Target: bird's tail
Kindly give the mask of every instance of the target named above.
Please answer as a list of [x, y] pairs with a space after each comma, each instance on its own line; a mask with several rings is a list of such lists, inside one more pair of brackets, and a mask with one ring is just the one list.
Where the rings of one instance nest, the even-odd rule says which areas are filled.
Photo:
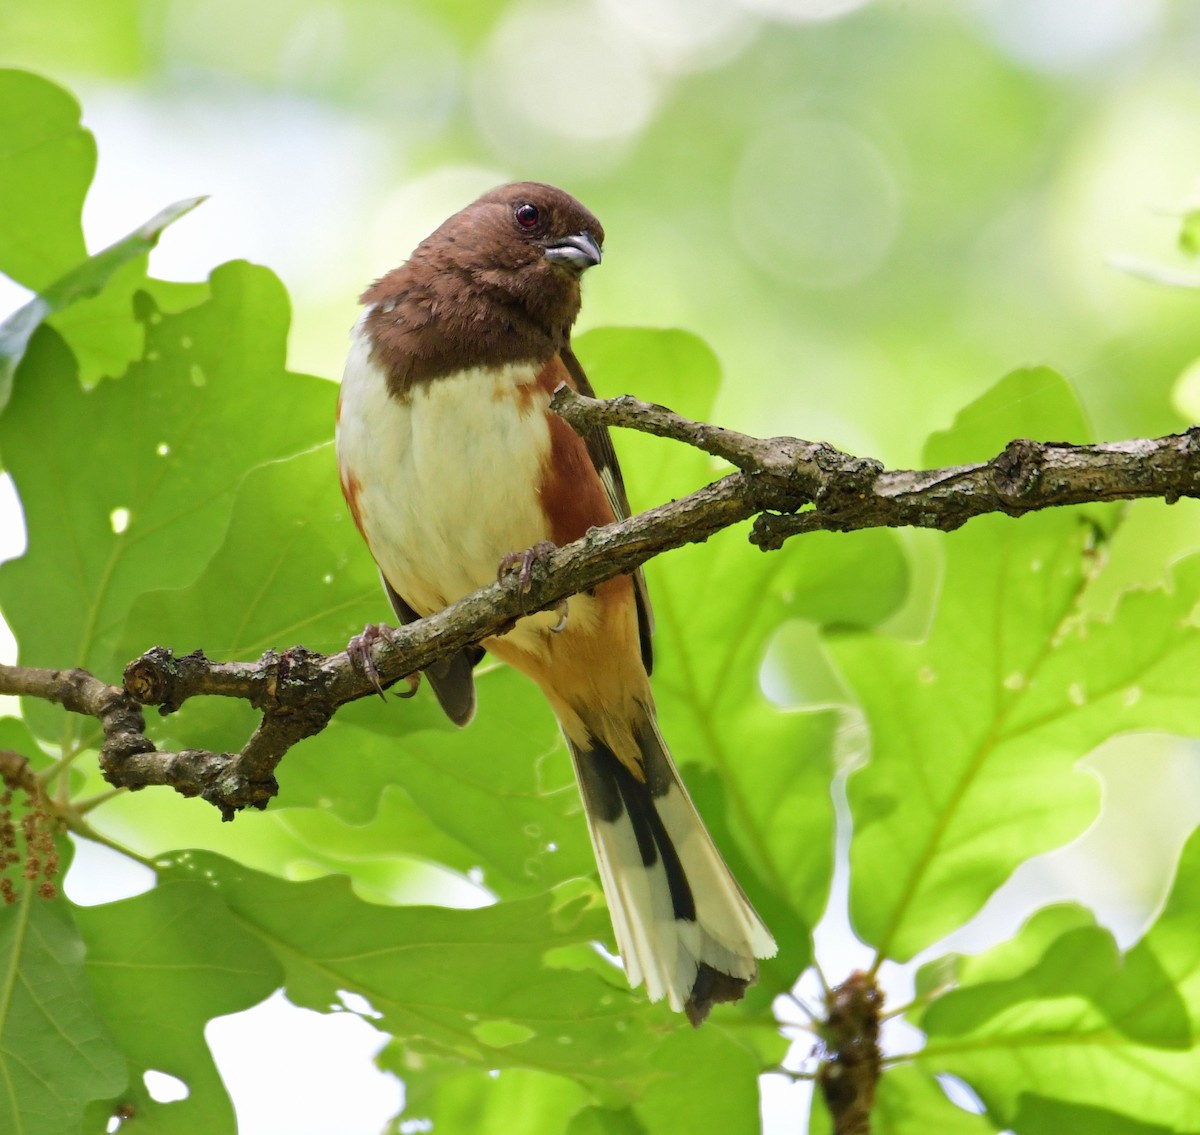
[[739, 1001], [758, 975], [757, 959], [774, 956], [777, 945], [723, 860], [680, 779], [650, 709], [638, 705], [639, 717], [632, 731], [641, 756], [642, 779], [603, 741], [589, 733], [585, 744], [569, 743], [619, 950], [631, 985], [645, 984], [651, 1001], [666, 997], [673, 1010], [686, 1012], [693, 1025], [701, 1024], [714, 1002]]

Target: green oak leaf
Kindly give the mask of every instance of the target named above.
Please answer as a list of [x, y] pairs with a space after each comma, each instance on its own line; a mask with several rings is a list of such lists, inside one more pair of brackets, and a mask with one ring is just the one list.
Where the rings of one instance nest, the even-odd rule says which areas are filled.
[[[574, 348], [598, 397], [609, 398], [628, 393], [642, 400], [660, 402], [684, 415], [698, 420], [709, 420], [721, 382], [721, 365], [711, 349], [700, 337], [682, 330], [609, 327], [589, 331], [574, 340]], [[712, 479], [713, 459], [698, 450], [633, 430], [611, 430], [632, 507], [637, 512], [693, 491]]]
[[[312, 860], [359, 875], [393, 856], [433, 860], [462, 872], [480, 868], [488, 886], [501, 895], [524, 895], [592, 868], [591, 852], [570, 767], [552, 716], [533, 684], [514, 672], [492, 666], [478, 673], [480, 707], [475, 723], [466, 733], [451, 726], [426, 688], [414, 699], [364, 699], [343, 708], [325, 730], [295, 747], [279, 771], [281, 795], [273, 810], [288, 809], [287, 826], [309, 849]], [[195, 583], [181, 589], [148, 592], [134, 603], [117, 655], [133, 655], [157, 638], [182, 652], [201, 647], [217, 658], [253, 658], [271, 646], [305, 645], [327, 651], [342, 648], [352, 631], [389, 614], [372, 560], [346, 517], [329, 446], [254, 470], [239, 489], [225, 540]], [[256, 723], [253, 711], [228, 699], [195, 699], [176, 714], [148, 723], [152, 736], [168, 749], [201, 746], [221, 751], [241, 743]], [[264, 529], [277, 534], [273, 542], [261, 539]]]
[[[106, 831], [146, 833], [135, 844], [150, 855], [194, 845], [226, 850], [254, 866], [279, 873], [328, 871], [348, 873], [365, 892], [382, 898], [406, 893], [408, 862], [434, 863], [473, 877], [500, 898], [536, 895], [556, 883], [596, 871], [569, 759], [545, 701], [523, 676], [504, 668], [495, 668], [479, 677], [479, 712], [465, 733], [451, 726], [426, 690], [413, 700], [367, 698], [343, 708], [325, 730], [291, 749], [278, 771], [280, 795], [266, 814], [241, 816], [232, 831], [206, 814], [212, 809], [176, 798], [165, 798], [153, 817], [139, 819], [145, 803], [137, 798], [115, 798], [96, 812]], [[252, 711], [232, 711], [224, 699], [198, 699], [179, 713], [148, 724], [154, 738], [169, 750], [198, 745], [223, 750], [242, 743], [256, 723]]]
[[[935, 1001], [918, 1018], [928, 1042], [915, 1061], [929, 1073], [951, 1073], [967, 1081], [985, 1103], [994, 1122], [1020, 1130], [1050, 1130], [1052, 1118], [1062, 1122], [1061, 1130], [1101, 1130], [1139, 1135], [1161, 1129], [1183, 1134], [1200, 1128], [1200, 948], [1194, 930], [1200, 890], [1200, 833], [1195, 833], [1183, 850], [1175, 883], [1162, 912], [1145, 936], [1122, 956], [1108, 932], [1092, 924], [1078, 909], [1052, 908], [1034, 915], [1013, 940], [975, 959], [961, 959], [958, 987]], [[1094, 1111], [1098, 1127], [1086, 1125]]]
[[661, 1006], [650, 1014], [639, 996], [587, 970], [547, 968], [546, 954], [591, 941], [607, 929], [607, 914], [591, 895], [563, 891], [471, 910], [418, 906], [384, 907], [356, 898], [343, 877], [288, 883], [207, 854], [192, 852], [166, 871], [169, 878], [215, 877], [221, 896], [241, 925], [274, 952], [285, 969], [285, 992], [296, 1005], [326, 1012], [340, 1004], [340, 990], [354, 993], [369, 1001], [375, 1013], [370, 1022], [396, 1038], [414, 1069], [426, 1059], [452, 1060], [482, 1069], [533, 1068], [573, 1079], [608, 1103], [642, 1094], [654, 1073], [648, 1066], [656, 1035], [673, 1016]]
[[[325, 652], [338, 651], [373, 616], [380, 620], [388, 608], [373, 561], [354, 528], [340, 491], [332, 443], [253, 468], [236, 487], [221, 544], [197, 578], [180, 589], [148, 589], [134, 600], [116, 653], [133, 656], [150, 641], [167, 642], [178, 654], [201, 648], [212, 658], [251, 661], [267, 650], [299, 645]], [[317, 386], [319, 408], [329, 408], [333, 386]], [[332, 418], [312, 423], [314, 432], [324, 426], [326, 437], [332, 432]]]
[[[110, 1103], [109, 1111], [119, 1105], [131, 1105], [139, 1125], [159, 1135], [184, 1135], [196, 1131], [233, 1133], [236, 1129], [232, 1105], [204, 1039], [204, 1025], [214, 1017], [247, 1009], [270, 995], [281, 984], [282, 972], [273, 954], [232, 915], [211, 883], [200, 881], [169, 881], [137, 897], [76, 910], [75, 915], [87, 951], [86, 970], [98, 1009], [129, 1065], [129, 1089]], [[150, 1098], [142, 1078], [147, 1069], [178, 1077], [188, 1088], [188, 1098], [163, 1104]], [[170, 1014], [170, 1028], [163, 1027], [164, 1008]]]
[[0, 1126], [14, 1135], [56, 1135], [79, 1130], [85, 1111], [94, 1100], [109, 1098], [122, 1090], [128, 1080], [125, 1064], [88, 985], [84, 969], [85, 946], [63, 900], [47, 901], [36, 896], [36, 884], [25, 884], [14, 904], [0, 907]]
[[990, 1135], [995, 1129], [985, 1116], [964, 1110], [949, 1100], [938, 1082], [918, 1068], [910, 1066], [899, 1066], [885, 1071], [877, 1090], [875, 1108], [872, 1113], [872, 1132], [878, 1135], [910, 1135], [915, 1132], [935, 1132], [939, 1135]]
[[1144, 1122], [1134, 1117], [1084, 1103], [1069, 1103], [1031, 1093], [1023, 1095], [1013, 1123], [1014, 1130], [1024, 1135], [1060, 1135], [1064, 1132], [1085, 1132], [1089, 1135], [1178, 1135], [1179, 1128]]
[[[146, 356], [121, 379], [82, 391], [61, 340], [45, 329], [35, 336], [18, 373], [11, 404], [0, 422], [0, 449], [20, 495], [30, 543], [26, 555], [0, 566], [0, 605], [18, 641], [23, 665], [81, 665], [112, 680], [126, 661], [114, 652], [132, 603], [149, 587], [177, 587], [193, 580], [222, 542], [237, 487], [251, 468], [301, 452], [329, 439], [336, 388], [311, 377], [287, 373], [284, 364], [288, 311], [286, 294], [271, 272], [242, 263], [229, 263], [213, 272], [209, 300], [177, 313], [164, 313], [146, 296], [140, 314], [146, 329]], [[29, 705], [28, 718], [37, 731], [59, 737], [61, 716], [50, 707]]]
[[647, 1130], [641, 1123], [632, 1109], [624, 1108], [619, 1110], [589, 1107], [578, 1112], [567, 1126], [566, 1135], [647, 1135]]
[[[572, 1118], [589, 1101], [589, 1093], [576, 1081], [533, 1068], [508, 1068], [493, 1071], [455, 1066], [441, 1075], [432, 1069], [429, 1061], [404, 1062], [402, 1045], [392, 1045], [384, 1064], [389, 1067], [393, 1057], [400, 1057], [400, 1065], [394, 1069], [406, 1082], [405, 1107], [388, 1130], [396, 1135], [421, 1129], [421, 1123], [433, 1123], [433, 1129], [444, 1135], [474, 1135], [478, 1132], [503, 1132], [507, 1135], [569, 1135]], [[426, 1079], [430, 1081], [429, 1091], [424, 1090]]]
[[205, 198], [197, 197], [171, 205], [121, 240], [75, 266], [0, 324], [0, 412], [8, 404], [14, 375], [36, 328], [47, 318], [69, 343], [81, 365], [83, 384], [91, 386], [103, 375], [117, 375], [141, 353], [144, 337], [141, 325], [133, 320], [132, 292], [146, 280], [146, 258], [166, 227], [196, 207]]
[[989, 460], [1015, 438], [1053, 436], [1076, 444], [1090, 440], [1090, 431], [1074, 392], [1062, 376], [1049, 367], [1030, 367], [1012, 371], [957, 413], [950, 429], [933, 433], [926, 445], [923, 460], [930, 468]]
[[1200, 208], [1188, 210], [1182, 217], [1178, 239], [1179, 248], [1187, 255], [1193, 257], [1200, 255]]
[[0, 69], [0, 218], [0, 272], [38, 293], [87, 258], [81, 223], [82, 206], [95, 169], [96, 147], [92, 134], [80, 124], [81, 108], [73, 96], [41, 76], [13, 69]]
[[[1096, 781], [1073, 769], [1077, 760], [1110, 735], [1143, 727], [1195, 732], [1200, 716], [1185, 660], [1200, 652], [1200, 636], [1183, 622], [1198, 595], [1192, 568], [1180, 567], [1173, 591], [1129, 592], [1108, 622], [1082, 616], [1079, 603], [1103, 564], [1096, 546], [1113, 514], [1107, 509], [1082, 509], [1008, 518], [983, 516], [947, 539], [944, 586], [927, 640], [917, 645], [880, 636], [849, 635], [830, 640], [829, 650], [865, 709], [872, 736], [872, 761], [850, 779], [849, 795], [855, 828], [851, 849], [851, 909], [858, 932], [884, 956], [905, 959], [967, 920], [1023, 859], [1070, 840], [1094, 818], [1099, 801]], [[960, 415], [953, 430], [930, 441], [929, 465], [958, 464], [1001, 449], [1004, 438], [1034, 435], [1078, 439], [1086, 431], [1067, 386], [1051, 372], [1039, 369], [1012, 374]]]
[[[445, 724], [427, 691], [422, 694], [427, 706], [415, 715], [409, 709], [420, 701], [358, 702], [342, 711], [328, 730], [298, 746], [281, 772], [282, 803], [325, 803], [336, 813], [351, 819], [372, 817], [381, 792], [394, 784], [386, 819], [372, 825], [372, 846], [382, 853], [427, 857], [463, 872], [476, 868], [482, 883], [504, 898], [531, 895], [568, 878], [594, 872], [592, 853], [569, 760], [553, 717], [540, 694], [526, 678], [503, 667], [479, 676], [477, 715], [463, 732]], [[407, 831], [394, 825], [398, 816], [410, 816], [415, 823]], [[307, 820], [298, 814], [296, 823], [304, 829]]]
[[757, 1052], [736, 1033], [707, 1025], [695, 1031], [678, 1028], [661, 1039], [646, 1063], [657, 1078], [651, 1079], [644, 1095], [633, 1103], [632, 1109], [647, 1132], [672, 1130], [721, 1132], [727, 1135], [756, 1135], [760, 1131], [758, 1074], [761, 1069]]
[[[835, 653], [861, 691], [876, 733], [873, 764], [850, 783], [859, 826], [852, 859], [859, 881], [852, 889], [859, 928], [883, 953], [905, 958], [968, 919], [1021, 860], [1071, 839], [1093, 818], [1098, 804], [1096, 783], [1073, 768], [1076, 761], [1112, 734], [1155, 728], [1190, 736], [1200, 730], [1200, 632], [1188, 620], [1200, 590], [1200, 558], [1192, 556], [1176, 565], [1171, 589], [1128, 592], [1109, 619], [1071, 618], [1070, 602], [1046, 606], [1042, 621], [1029, 617], [1040, 596], [1025, 593], [1026, 604], [1012, 602], [1028, 639], [993, 607], [995, 636], [1002, 637], [1001, 620], [1013, 634], [987, 668], [965, 662], [974, 648], [949, 632], [942, 638], [938, 623], [924, 646], [859, 642], [834, 644]], [[1077, 531], [1045, 522], [1029, 527], [1022, 547], [1006, 559], [1005, 573], [1039, 562], [1087, 587], [1089, 554]], [[950, 551], [948, 572], [963, 571], [977, 584], [985, 582], [985, 562], [996, 562], [982, 532]]]
[[445, 1068], [429, 1068], [433, 1084], [427, 1094], [419, 1089], [427, 1070], [422, 1061], [404, 1061], [394, 1045], [385, 1063], [410, 1085], [405, 1109], [397, 1123], [431, 1120], [435, 1130], [466, 1134], [478, 1131], [526, 1132], [530, 1135], [642, 1135], [659, 1130], [714, 1131], [751, 1135], [758, 1132], [758, 1058], [740, 1037], [710, 1026], [696, 1032], [682, 1028], [663, 1034], [645, 1063], [646, 1084], [631, 1106], [587, 1106], [590, 1097], [574, 1081], [536, 1069], [502, 1069], [492, 1076], [473, 1070], [447, 1074]]
[[[202, 649], [213, 658], [250, 660], [268, 649], [301, 645], [327, 652], [339, 650], [366, 622], [388, 618], [390, 612], [371, 557], [351, 523], [339, 490], [332, 445], [325, 445], [251, 471], [237, 490], [224, 541], [195, 581], [179, 589], [148, 590], [133, 602], [116, 655], [131, 658], [152, 642], [163, 641], [179, 653]], [[434, 815], [445, 811], [448, 821], [483, 805], [477, 800], [467, 806], [454, 792], [466, 769], [453, 752], [437, 757], [452, 729], [427, 689], [416, 700], [371, 698], [343, 709], [325, 731], [294, 749], [280, 772], [282, 808], [320, 807], [332, 816], [308, 821], [314, 840], [325, 839], [314, 829], [324, 826], [328, 852], [334, 854], [347, 829], [327, 823], [333, 817], [357, 826], [374, 818], [384, 790], [402, 782], [410, 799], [420, 801], [426, 780]], [[173, 716], [150, 722], [151, 734], [168, 748], [202, 746], [221, 751], [238, 746], [253, 728], [257, 717], [248, 707], [228, 699], [196, 699]], [[526, 750], [479, 778], [494, 791], [505, 791], [506, 770], [513, 770], [507, 787], [515, 794], [536, 795], [535, 758]], [[508, 682], [517, 697], [511, 736], [544, 736], [543, 746], [554, 747], [556, 734], [547, 714], [537, 714], [538, 699]], [[438, 858], [424, 842], [438, 831], [414, 816], [413, 821], [378, 828], [380, 855], [406, 844], [417, 854]], [[482, 850], [449, 860], [463, 870], [488, 860]], [[534, 850], [526, 837], [511, 871], [525, 878], [520, 865]], [[516, 833], [537, 820], [531, 814], [515, 824]], [[398, 746], [398, 738], [417, 734], [422, 738]]]

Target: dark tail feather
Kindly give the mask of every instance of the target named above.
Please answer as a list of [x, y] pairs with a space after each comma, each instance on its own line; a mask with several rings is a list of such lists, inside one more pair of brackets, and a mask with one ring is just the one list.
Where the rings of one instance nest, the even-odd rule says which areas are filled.
[[739, 1000], [757, 977], [757, 958], [774, 956], [776, 944], [723, 861], [689, 797], [648, 710], [635, 731], [645, 772], [644, 782], [633, 774], [604, 741], [593, 736], [586, 747], [570, 745], [617, 941], [631, 985], [645, 983], [651, 1001], [666, 997], [674, 1010], [685, 1011], [694, 1026], [702, 1023], [713, 1003]]

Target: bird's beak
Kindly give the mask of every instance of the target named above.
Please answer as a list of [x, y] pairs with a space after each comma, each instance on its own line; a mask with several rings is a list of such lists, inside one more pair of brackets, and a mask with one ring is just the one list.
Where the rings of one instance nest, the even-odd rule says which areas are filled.
[[586, 269], [600, 263], [602, 258], [601, 249], [589, 232], [582, 231], [556, 241], [546, 247], [544, 254], [545, 258], [581, 273]]

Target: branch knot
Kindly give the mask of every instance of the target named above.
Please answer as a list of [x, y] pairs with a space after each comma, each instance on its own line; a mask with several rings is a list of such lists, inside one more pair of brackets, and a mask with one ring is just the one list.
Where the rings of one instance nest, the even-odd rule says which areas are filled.
[[882, 463], [876, 459], [856, 457], [842, 452], [824, 443], [816, 445], [813, 459], [821, 474], [821, 482], [814, 499], [817, 508], [831, 516], [858, 506], [871, 495], [876, 481], [883, 469]]
[[[134, 700], [143, 705], [156, 705], [161, 714], [165, 715], [178, 709], [182, 701], [174, 693], [178, 675], [178, 669], [173, 651], [161, 646], [155, 646], [126, 665], [123, 675], [124, 689]], [[202, 652], [196, 651], [191, 657], [204, 658]]]
[[988, 464], [990, 482], [1001, 499], [1007, 502], [1017, 503], [1035, 493], [1041, 480], [1043, 460], [1043, 447], [1027, 439], [1016, 439], [1009, 442], [1005, 449]]

